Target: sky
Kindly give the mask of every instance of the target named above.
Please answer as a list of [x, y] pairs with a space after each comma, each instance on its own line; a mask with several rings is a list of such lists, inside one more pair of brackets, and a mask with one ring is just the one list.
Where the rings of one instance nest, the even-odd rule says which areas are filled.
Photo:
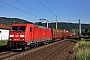
[[0, 17], [5, 17], [14, 18], [18, 18], [26, 20], [32, 22], [37, 22], [41, 21], [38, 19], [45, 19], [45, 21], [42, 22], [46, 22], [47, 19], [48, 20], [50, 24], [50, 22], [55, 22], [56, 20], [56, 15], [57, 17], [58, 22], [65, 22], [78, 23], [79, 18], [81, 21], [81, 23], [86, 23], [90, 24], [90, 0], [0, 0]]

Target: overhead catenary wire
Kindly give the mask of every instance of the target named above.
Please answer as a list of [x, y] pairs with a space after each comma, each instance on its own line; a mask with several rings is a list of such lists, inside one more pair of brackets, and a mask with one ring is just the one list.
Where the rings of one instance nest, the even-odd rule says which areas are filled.
[[18, 0], [15, 0], [24, 6], [40, 14], [42, 15], [44, 15], [35, 10], [26, 5]]
[[17, 2], [30, 9], [31, 10], [36, 12], [50, 19], [52, 18], [48, 17], [41, 13], [30, 7], [23, 3], [18, 0], [16, 0]]
[[[33, 14], [31, 14], [31, 13], [22, 9], [18, 8], [14, 6], [9, 4], [10, 4], [0, 0], [1, 3], [5, 4], [13, 8], [15, 8], [16, 9], [23, 12], [33, 16], [37, 18], [41, 18]], [[48, 19], [49, 20], [49, 19]], [[49, 22], [50, 22], [50, 21]]]
[[28, 14], [33, 16], [37, 18], [39, 18], [39, 17], [28, 12], [16, 7], [9, 4], [0, 0], [0, 2], [5, 4], [18, 10]]
[[[66, 20], [68, 20], [60, 14], [50, 3], [46, 0], [46, 1], [51, 7], [51, 8], [55, 9], [53, 10], [57, 12], [55, 13], [59, 13], [57, 14], [62, 17]], [[61, 20], [59, 16], [58, 18]]]
[[41, 2], [38, 0], [37, 1], [44, 7], [51, 13], [55, 16], [58, 16], [55, 14], [48, 8]]

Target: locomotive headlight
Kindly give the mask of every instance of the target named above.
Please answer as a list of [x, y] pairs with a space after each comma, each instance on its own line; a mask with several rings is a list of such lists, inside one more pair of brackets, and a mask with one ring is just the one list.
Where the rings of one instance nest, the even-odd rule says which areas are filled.
[[10, 35], [10, 37], [14, 37], [14, 35]]
[[8, 39], [11, 40], [13, 39]]
[[24, 40], [24, 38], [21, 38], [21, 40]]
[[23, 38], [22, 40], [24, 40]]
[[20, 37], [26, 37], [24, 35], [20, 35]]

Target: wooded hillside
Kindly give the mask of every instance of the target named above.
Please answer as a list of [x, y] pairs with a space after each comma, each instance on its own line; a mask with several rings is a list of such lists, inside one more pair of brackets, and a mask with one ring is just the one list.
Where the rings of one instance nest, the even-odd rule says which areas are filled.
[[[17, 23], [23, 23], [27, 22], [28, 23], [32, 23], [23, 19], [16, 18], [12, 18], [0, 17], [0, 24], [4, 24], [5, 25], [10, 26], [11, 24], [16, 22]], [[58, 22], [58, 29], [66, 29], [68, 30], [77, 29], [78, 31], [79, 25], [78, 23], [70, 23], [62, 22]], [[82, 25], [82, 30], [90, 27], [90, 24], [82, 24], [81, 27]], [[49, 23], [49, 27], [54, 28], [55, 28], [55, 23]], [[46, 23], [42, 23], [44, 24], [45, 27], [46, 25]]]
[[[58, 29], [65, 29], [69, 30], [74, 29], [79, 29], [79, 24], [77, 23], [70, 23], [62, 22], [58, 22]], [[84, 29], [89, 28], [90, 26], [90, 24], [81, 24], [83, 30]], [[49, 27], [54, 28], [55, 28], [56, 23], [49, 23]], [[45, 25], [46, 27], [46, 23], [44, 23]]]
[[3, 24], [9, 26], [13, 23], [18, 22], [16, 23], [20, 23], [29, 22], [27, 21], [22, 19], [16, 18], [12, 18], [0, 17], [0, 24]]

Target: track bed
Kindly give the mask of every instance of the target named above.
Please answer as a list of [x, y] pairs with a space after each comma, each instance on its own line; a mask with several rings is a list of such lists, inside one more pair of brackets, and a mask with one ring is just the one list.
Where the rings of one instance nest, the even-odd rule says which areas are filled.
[[6, 58], [2, 58], [6, 60], [12, 59], [15, 60], [23, 60], [21, 59], [26, 60], [69, 60], [70, 56], [71, 52], [72, 54], [72, 49], [75, 44], [76, 43], [71, 40], [61, 40], [63, 41], [59, 41], [46, 45], [42, 46], [28, 50], [17, 53], [17, 51], [15, 55], [9, 56]]

